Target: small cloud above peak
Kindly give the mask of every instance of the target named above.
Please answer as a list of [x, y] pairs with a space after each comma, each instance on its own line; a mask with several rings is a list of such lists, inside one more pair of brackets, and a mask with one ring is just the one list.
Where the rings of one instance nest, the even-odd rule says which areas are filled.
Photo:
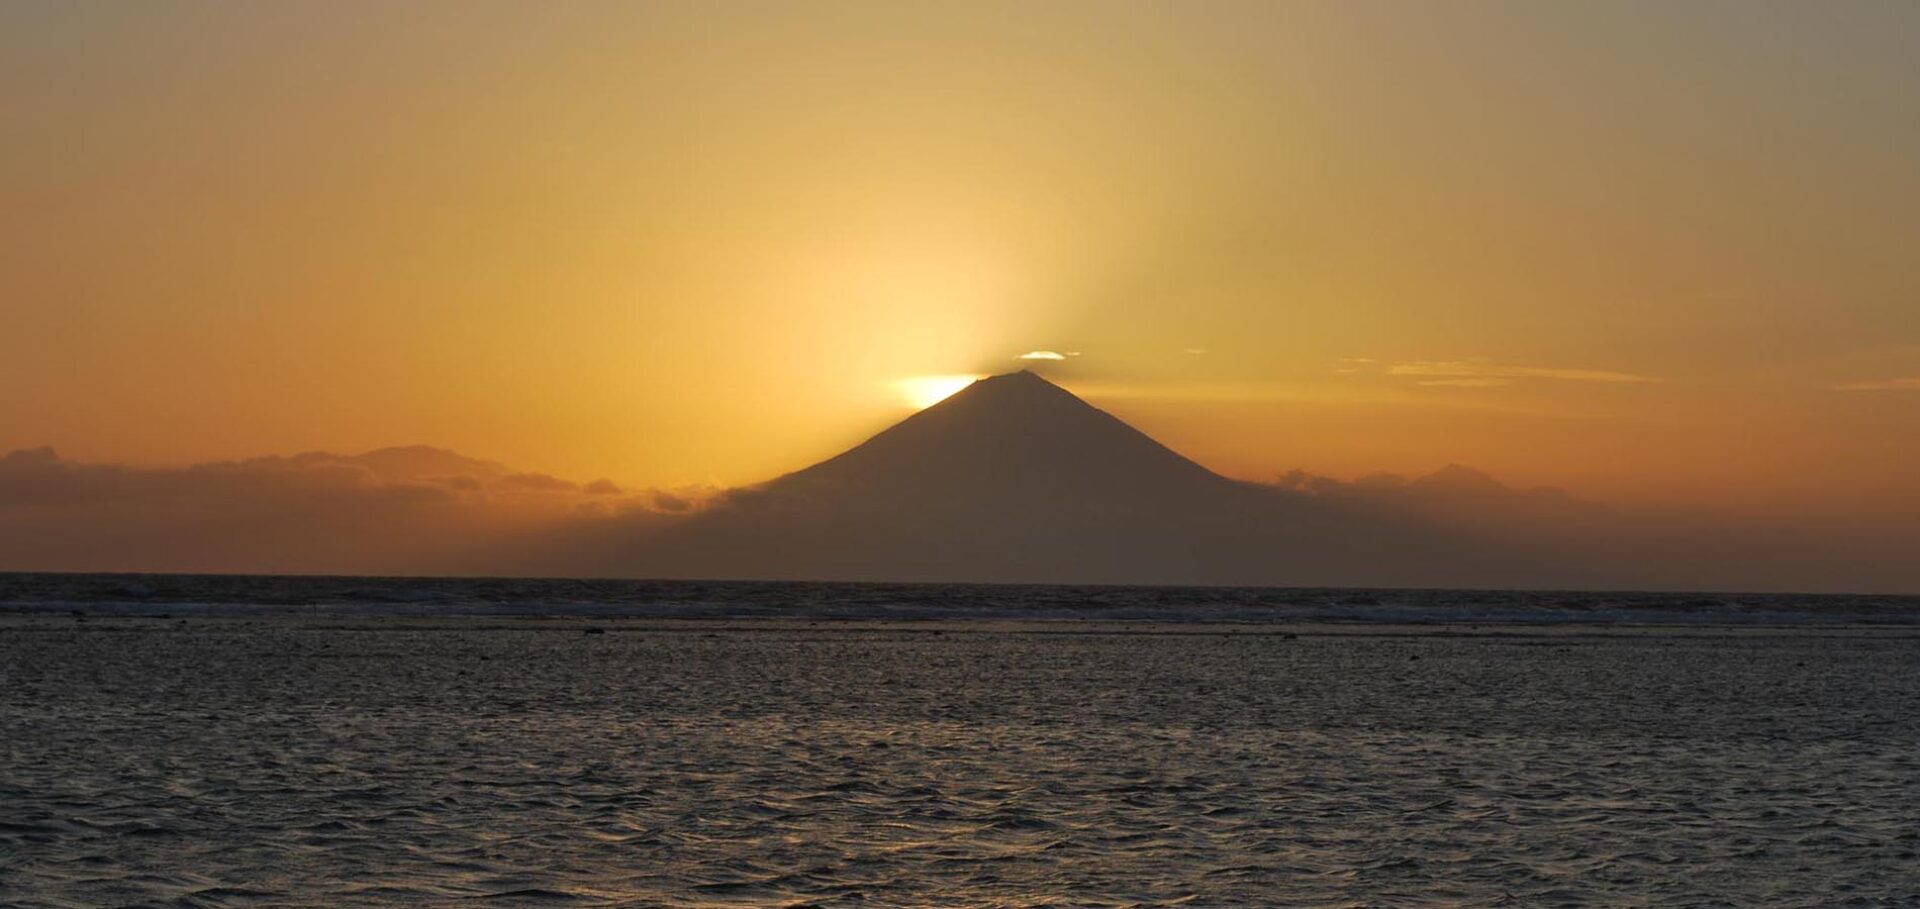
[[1016, 357], [1017, 360], [1032, 361], [1059, 361], [1064, 360], [1069, 356], [1078, 356], [1077, 352], [1070, 354], [1064, 354], [1050, 350], [1033, 350]]

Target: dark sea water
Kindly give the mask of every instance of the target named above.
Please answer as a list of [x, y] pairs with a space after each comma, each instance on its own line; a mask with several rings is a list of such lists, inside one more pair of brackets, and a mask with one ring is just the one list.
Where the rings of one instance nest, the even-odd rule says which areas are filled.
[[1556, 591], [1388, 590], [1375, 589], [1178, 587], [517, 579], [472, 579], [0, 573], [0, 611], [84, 610], [98, 613], [347, 614], [390, 616], [555, 615], [646, 616], [663, 618], [972, 619], [1283, 622], [1311, 621], [1423, 623], [1920, 624], [1920, 596]]
[[[1583, 595], [1107, 590], [897, 587], [12, 577], [0, 586], [0, 906], [1804, 906], [1920, 906], [1920, 634], [1897, 601]], [[1095, 622], [1184, 603], [1241, 622]], [[1406, 626], [1406, 610], [1463, 609], [1450, 621]], [[1367, 621], [1320, 621], [1344, 600]]]

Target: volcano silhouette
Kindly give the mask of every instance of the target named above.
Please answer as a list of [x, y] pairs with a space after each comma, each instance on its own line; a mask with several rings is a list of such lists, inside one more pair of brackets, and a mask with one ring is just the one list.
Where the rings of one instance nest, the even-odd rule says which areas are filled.
[[748, 579], [1173, 584], [1397, 583], [1443, 577], [1460, 556], [1458, 542], [1419, 526], [1294, 492], [1219, 476], [1030, 371], [985, 378], [837, 456], [762, 484], [728, 492], [717, 504], [626, 550], [621, 572], [656, 577]]

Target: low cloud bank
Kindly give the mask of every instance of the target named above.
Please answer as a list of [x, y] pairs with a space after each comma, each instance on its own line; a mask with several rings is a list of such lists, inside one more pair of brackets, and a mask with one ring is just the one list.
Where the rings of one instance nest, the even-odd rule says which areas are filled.
[[1551, 489], [1519, 490], [1469, 468], [1453, 465], [1417, 479], [1378, 474], [1347, 481], [1292, 471], [1223, 509], [1218, 503], [1160, 503], [1134, 510], [1050, 502], [1029, 492], [1030, 511], [835, 495], [832, 490], [769, 484], [737, 490], [626, 490], [607, 480], [580, 482], [527, 472], [433, 448], [411, 446], [351, 455], [315, 453], [169, 468], [80, 463], [43, 448], [0, 455], [0, 570], [687, 577], [832, 577], [846, 579], [1130, 582], [1909, 593], [1920, 589], [1912, 528], [1700, 513], [1627, 514]]
[[320, 452], [168, 468], [83, 463], [63, 458], [50, 448], [19, 450], [0, 457], [0, 569], [96, 571], [130, 570], [406, 574], [526, 574], [541, 570], [525, 542], [553, 528], [583, 524], [630, 525], [696, 506], [700, 492], [624, 491], [606, 479], [583, 484], [542, 474], [521, 472], [440, 449], [418, 446], [347, 455]]
[[[1507, 564], [1489, 564], [1476, 569], [1488, 585], [1629, 590], [1703, 590], [1749, 592], [1909, 593], [1920, 591], [1920, 561], [1911, 556], [1920, 542], [1913, 520], [1840, 520], [1788, 513], [1735, 515], [1688, 508], [1621, 510], [1582, 500], [1558, 488], [1514, 489], [1475, 469], [1453, 465], [1413, 479], [1382, 473], [1345, 481], [1295, 470], [1280, 477], [1274, 487], [1346, 510], [1371, 513], [1387, 524], [1415, 520], [1479, 542]], [[1514, 578], [1529, 573], [1538, 580], [1515, 583], [1502, 576], [1509, 571]]]

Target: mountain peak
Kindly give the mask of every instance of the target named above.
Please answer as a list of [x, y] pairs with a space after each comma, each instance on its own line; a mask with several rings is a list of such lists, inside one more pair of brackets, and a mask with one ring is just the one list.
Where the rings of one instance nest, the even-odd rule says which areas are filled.
[[1020, 501], [1126, 501], [1145, 497], [1172, 499], [1195, 496], [1239, 485], [1180, 455], [1029, 369], [982, 378], [944, 400], [916, 413], [845, 453], [767, 484], [767, 489], [860, 489], [898, 501], [953, 498], [983, 505], [996, 500], [1012, 505]]
[[1016, 388], [1030, 390], [1050, 389], [1064, 392], [1064, 389], [1030, 369], [1023, 369], [1017, 371], [986, 376], [973, 383], [969, 387], [1008, 389]]
[[952, 409], [957, 403], [972, 399], [989, 398], [998, 400], [1041, 399], [1051, 398], [1060, 403], [1071, 402], [1086, 407], [1085, 403], [1069, 392], [1031, 370], [1023, 370], [993, 375], [980, 378], [927, 410]]

